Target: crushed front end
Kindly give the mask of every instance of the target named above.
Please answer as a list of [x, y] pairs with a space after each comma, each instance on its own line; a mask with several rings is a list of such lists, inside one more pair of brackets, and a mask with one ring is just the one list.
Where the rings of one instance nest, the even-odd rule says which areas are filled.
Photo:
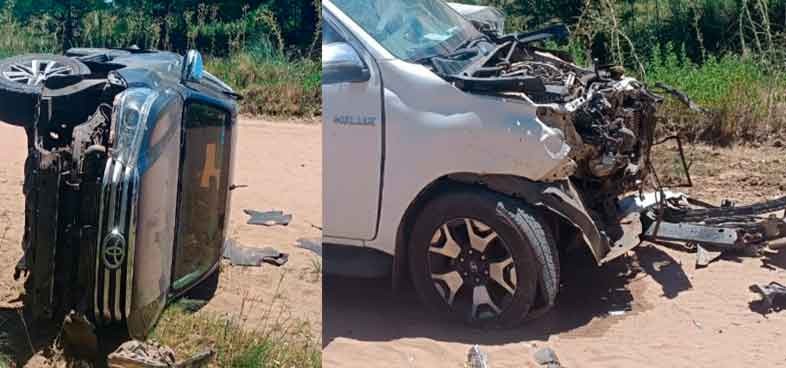
[[[740, 207], [727, 203], [718, 207], [681, 195], [670, 199], [658, 184], [655, 192], [643, 194], [643, 185], [653, 169], [649, 158], [655, 144], [656, 110], [664, 98], [651, 92], [643, 83], [624, 75], [623, 67], [597, 66], [592, 70], [582, 68], [568, 61], [570, 57], [562, 52], [533, 46], [537, 42], [566, 36], [567, 29], [557, 26], [539, 32], [501, 36], [487, 33], [485, 38], [472, 41], [450, 55], [431, 58], [427, 62], [436, 73], [466, 92], [524, 100], [536, 107], [537, 120], [560, 131], [570, 148], [569, 163], [541, 181], [539, 193], [527, 197], [562, 216], [576, 227], [600, 264], [610, 261], [646, 240], [657, 243], [678, 242], [694, 245], [698, 252], [698, 265], [705, 266], [724, 251], [736, 250], [755, 251], [772, 242], [786, 238], [786, 214], [779, 216], [775, 213], [786, 209], [786, 197]], [[656, 84], [656, 88], [676, 98], [693, 111], [704, 111], [683, 93], [663, 84]], [[688, 167], [683, 156], [683, 166], [690, 182]], [[497, 187], [511, 193], [517, 192], [503, 185]], [[649, 198], [648, 206], [640, 205]]]
[[538, 119], [543, 123], [560, 130], [571, 149], [569, 163], [543, 181], [565, 184], [570, 188], [565, 193], [575, 192], [579, 212], [585, 212], [600, 236], [590, 245], [600, 263], [622, 253], [622, 248], [612, 253], [612, 248], [631, 247], [622, 239], [629, 230], [623, 228], [617, 203], [621, 195], [640, 188], [649, 170], [649, 155], [655, 139], [656, 109], [663, 99], [650, 92], [641, 82], [625, 76], [621, 67], [600, 66], [593, 70], [582, 68], [568, 61], [569, 56], [559, 51], [544, 49], [533, 45], [539, 42], [562, 36], [567, 31], [559, 26], [540, 32], [497, 36], [488, 32], [484, 38], [467, 43], [450, 55], [431, 58], [425, 62], [440, 76], [466, 92], [524, 100], [535, 106]]

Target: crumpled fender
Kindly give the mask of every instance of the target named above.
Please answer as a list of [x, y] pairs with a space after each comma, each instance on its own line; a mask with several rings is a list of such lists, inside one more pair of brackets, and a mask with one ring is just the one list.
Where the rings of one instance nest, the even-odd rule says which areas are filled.
[[508, 175], [481, 175], [480, 174], [452, 174], [450, 178], [460, 182], [485, 186], [492, 190], [521, 199], [532, 205], [543, 208], [563, 218], [579, 230], [585, 243], [590, 249], [599, 265], [608, 261], [606, 257], [610, 251], [610, 240], [599, 228], [588, 212], [576, 190], [569, 180], [564, 180], [546, 183], [542, 182], [536, 182], [520, 177]]

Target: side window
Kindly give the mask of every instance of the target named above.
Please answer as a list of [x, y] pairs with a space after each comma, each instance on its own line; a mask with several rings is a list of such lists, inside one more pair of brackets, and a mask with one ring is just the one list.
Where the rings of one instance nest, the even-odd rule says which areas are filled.
[[173, 286], [176, 290], [186, 286], [203, 275], [220, 257], [226, 221], [232, 134], [229, 114], [224, 110], [208, 105], [192, 102], [187, 105], [185, 112], [180, 182], [180, 199], [176, 240], [174, 278], [175, 282]]
[[324, 45], [337, 42], [346, 42], [343, 38], [329, 23], [325, 22], [323, 28], [322, 43]]

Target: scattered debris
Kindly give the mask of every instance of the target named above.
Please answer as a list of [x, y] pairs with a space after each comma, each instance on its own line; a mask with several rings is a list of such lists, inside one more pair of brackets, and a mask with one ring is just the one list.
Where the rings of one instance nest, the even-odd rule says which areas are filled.
[[322, 250], [322, 242], [320, 238], [301, 238], [297, 240], [297, 247], [304, 249], [309, 250], [321, 257], [323, 253]]
[[114, 352], [108, 356], [108, 366], [112, 368], [163, 368], [174, 367], [176, 363], [176, 357], [173, 350], [157, 343], [147, 343], [135, 340], [133, 340], [123, 344]]
[[481, 351], [478, 345], [474, 345], [469, 349], [467, 360], [468, 360], [467, 365], [468, 368], [489, 368], [487, 355]]
[[547, 368], [563, 368], [556, 354], [552, 349], [548, 347], [544, 347], [539, 350], [534, 354], [534, 358], [537, 363]]
[[111, 368], [194, 368], [206, 366], [215, 353], [212, 349], [205, 350], [184, 361], [176, 362], [176, 357], [174, 351], [170, 348], [154, 342], [149, 343], [133, 340], [123, 344], [114, 352], [108, 356], [108, 366]]
[[686, 197], [674, 197], [661, 200], [641, 216], [644, 229], [641, 239], [662, 244], [684, 243], [697, 249], [697, 267], [704, 267], [719, 257], [725, 251], [741, 251], [751, 254], [759, 255], [762, 249], [772, 242], [786, 238], [786, 217], [780, 217], [773, 213], [786, 209], [786, 197], [745, 206], [736, 206], [733, 202], [724, 201], [719, 207]]
[[778, 311], [786, 308], [786, 286], [776, 282], [771, 282], [770, 284], [766, 285], [757, 284], [750, 287], [753, 292], [759, 293], [762, 297], [761, 303], [762, 302], [767, 311]]
[[288, 254], [280, 252], [272, 247], [258, 248], [246, 247], [240, 246], [232, 239], [227, 239], [223, 256], [226, 259], [230, 260], [232, 265], [243, 266], [252, 266], [257, 267], [262, 265], [262, 263], [266, 263], [277, 266], [281, 266], [287, 263], [288, 259]]
[[283, 211], [274, 210], [272, 211], [262, 212], [253, 210], [245, 209], [244, 212], [250, 217], [247, 223], [253, 225], [258, 225], [271, 226], [280, 225], [287, 226], [291, 222], [292, 218], [292, 214], [284, 214]]

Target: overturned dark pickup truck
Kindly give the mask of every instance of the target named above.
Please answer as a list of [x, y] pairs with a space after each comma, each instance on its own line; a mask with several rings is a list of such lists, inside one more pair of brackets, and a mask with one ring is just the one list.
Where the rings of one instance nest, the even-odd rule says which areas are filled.
[[211, 298], [217, 287], [219, 268], [228, 221], [238, 97], [231, 88], [204, 70], [201, 55], [193, 50], [184, 57], [173, 53], [128, 49], [71, 49], [64, 55], [29, 55], [0, 60], [0, 121], [24, 127], [28, 138], [28, 158], [25, 165], [24, 191], [26, 199], [24, 255], [15, 268], [15, 278], [26, 277], [25, 303], [36, 320], [51, 319], [62, 321], [67, 314], [95, 326], [126, 325], [132, 338], [145, 338], [168, 302], [185, 294], [201, 299]]

